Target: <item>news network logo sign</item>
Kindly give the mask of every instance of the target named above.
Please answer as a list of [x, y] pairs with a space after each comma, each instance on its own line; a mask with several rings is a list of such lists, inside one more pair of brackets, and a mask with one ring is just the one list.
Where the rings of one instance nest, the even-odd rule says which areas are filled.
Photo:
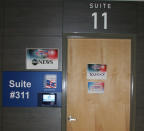
[[27, 49], [26, 52], [26, 68], [29, 69], [58, 69], [58, 49]]

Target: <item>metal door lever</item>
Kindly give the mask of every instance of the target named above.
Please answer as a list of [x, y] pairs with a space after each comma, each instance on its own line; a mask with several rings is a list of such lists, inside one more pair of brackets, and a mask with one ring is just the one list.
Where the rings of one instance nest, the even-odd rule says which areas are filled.
[[72, 118], [71, 114], [68, 118], [68, 120], [69, 122], [76, 121], [76, 118]]

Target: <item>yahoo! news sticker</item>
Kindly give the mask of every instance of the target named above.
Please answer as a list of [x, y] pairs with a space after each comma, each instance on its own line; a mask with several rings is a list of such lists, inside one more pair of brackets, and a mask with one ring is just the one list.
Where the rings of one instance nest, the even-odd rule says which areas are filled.
[[88, 79], [103, 80], [107, 78], [107, 65], [103, 64], [88, 64], [87, 67], [87, 79]]

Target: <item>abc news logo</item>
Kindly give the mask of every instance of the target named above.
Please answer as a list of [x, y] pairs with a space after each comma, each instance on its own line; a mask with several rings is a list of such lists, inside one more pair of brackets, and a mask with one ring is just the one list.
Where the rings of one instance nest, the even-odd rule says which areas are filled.
[[43, 60], [33, 59], [32, 62], [33, 65], [44, 64], [53, 64], [53, 60]]

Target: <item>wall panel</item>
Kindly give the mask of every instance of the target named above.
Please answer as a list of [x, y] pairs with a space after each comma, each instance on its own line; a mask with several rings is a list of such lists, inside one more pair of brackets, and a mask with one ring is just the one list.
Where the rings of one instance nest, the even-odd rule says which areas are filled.
[[5, 3], [5, 34], [8, 35], [61, 35], [62, 29], [62, 2], [59, 0], [55, 1], [49, 0], [45, 1], [47, 0], [37, 1], [39, 0], [34, 1], [30, 0], [31, 1], [25, 0], [19, 0], [21, 1], [16, 0], [10, 1], [12, 0], [6, 0]]
[[[79, 0], [77, 1], [69, 0], [64, 2], [64, 33], [70, 33], [74, 32], [85, 33], [136, 33], [136, 20], [135, 22], [136, 15], [136, 3], [134, 2], [104, 2], [106, 3], [110, 3], [111, 5], [111, 9], [104, 8], [100, 8], [96, 9], [94, 8], [90, 9], [89, 4], [95, 1], [91, 1], [85, 0], [86, 1]], [[103, 17], [101, 16], [103, 12], [107, 12], [108, 25], [108, 29], [106, 31], [103, 27]], [[96, 30], [94, 28], [92, 13], [95, 13], [93, 12], [97, 12], [97, 26], [98, 26]], [[95, 2], [98, 3], [103, 3], [101, 2]]]
[[2, 52], [3, 42], [3, 38], [4, 24], [4, 13], [3, 15], [4, 12], [3, 3], [4, 2], [0, 1], [0, 130], [2, 130], [2, 99], [1, 94], [2, 96], [2, 87], [1, 89], [2, 79], [1, 75], [2, 67]]
[[3, 119], [2, 114], [2, 99], [1, 94], [2, 96], [2, 90], [1, 85], [2, 81], [1, 70], [0, 73], [0, 130], [2, 130], [2, 117]]
[[3, 131], [60, 131], [61, 129], [61, 109], [59, 108], [46, 108], [40, 107], [42, 108], [4, 108], [3, 115]]
[[143, 131], [144, 129], [144, 106], [143, 101], [144, 103], [144, 97], [143, 92], [144, 94], [144, 87], [143, 89], [144, 85], [143, 81], [144, 75], [144, 67], [143, 69], [144, 65], [144, 2], [140, 2], [137, 7], [137, 39], [136, 44], [137, 42], [136, 47], [136, 89], [137, 87], [136, 92], [136, 131]]
[[62, 41], [61, 37], [17, 37], [11, 36], [13, 37], [5, 37], [4, 41], [4, 45], [3, 62], [3, 70], [16, 70], [14, 71], [21, 70], [25, 70], [26, 52], [26, 48], [58, 48], [59, 50], [59, 69], [57, 70], [62, 70]]
[[[3, 45], [2, 62], [2, 71], [27, 71], [25, 68], [25, 60], [26, 48], [59, 48], [59, 62], [58, 71], [62, 71], [62, 37], [61, 39], [62, 33], [62, 12], [63, 0], [12, 0], [14, 1], [8, 0], [4, 1], [4, 19], [5, 23], [4, 28], [4, 38], [3, 36], [4, 41]], [[23, 107], [19, 108], [15, 107], [11, 108], [7, 107], [3, 107], [2, 112], [3, 116], [2, 117], [2, 127], [0, 127], [0, 130], [5, 131], [47, 131], [45, 130], [54, 131], [61, 131], [61, 108], [48, 108], [44, 107], [26, 108]], [[39, 71], [38, 69], [34, 71]]]

